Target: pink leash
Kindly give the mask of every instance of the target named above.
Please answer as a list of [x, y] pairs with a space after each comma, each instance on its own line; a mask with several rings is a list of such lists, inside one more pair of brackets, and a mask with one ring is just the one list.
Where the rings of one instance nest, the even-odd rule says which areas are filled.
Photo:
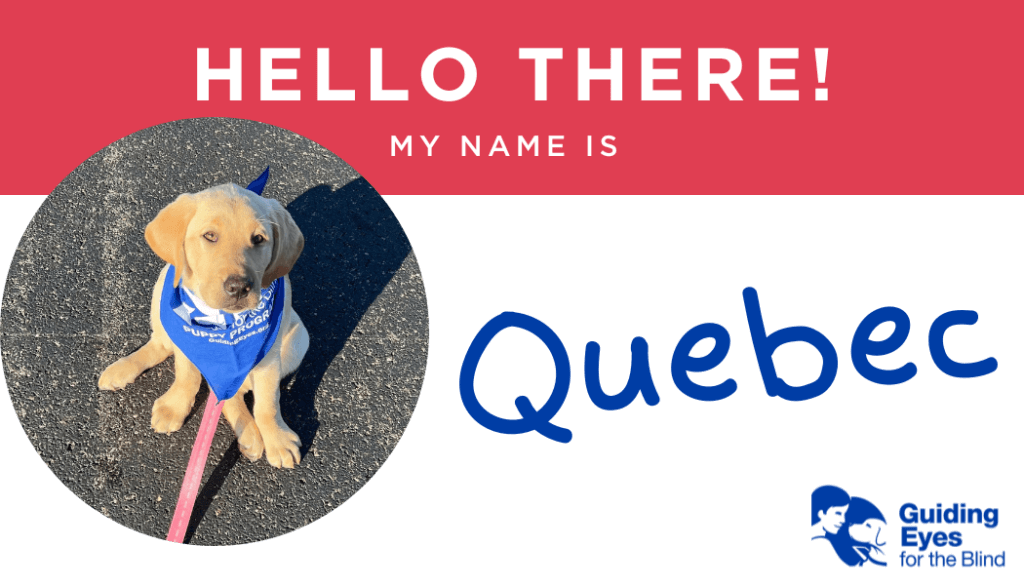
[[208, 455], [224, 403], [218, 401], [212, 390], [207, 400], [202, 420], [192, 451], [167, 538], [171, 542], [182, 543], [184, 538], [198, 493]]

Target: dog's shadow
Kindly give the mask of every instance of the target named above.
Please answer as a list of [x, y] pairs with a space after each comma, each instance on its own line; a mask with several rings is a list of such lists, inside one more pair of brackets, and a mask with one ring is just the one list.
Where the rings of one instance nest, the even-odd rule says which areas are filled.
[[[309, 332], [310, 347], [297, 371], [283, 380], [280, 402], [282, 416], [288, 425], [302, 439], [301, 454], [305, 459], [320, 426], [315, 400], [317, 392], [343, 392], [329, 383], [321, 387], [326, 374], [371, 305], [401, 266], [412, 249], [397, 219], [383, 200], [368, 182], [359, 178], [337, 189], [324, 185], [311, 188], [285, 206], [305, 236], [305, 248], [290, 275], [293, 290], [292, 305]], [[185, 539], [187, 543], [240, 457], [236, 444], [226, 451], [198, 496]], [[198, 401], [191, 416], [202, 407], [202, 401]], [[251, 394], [245, 397], [251, 409]]]

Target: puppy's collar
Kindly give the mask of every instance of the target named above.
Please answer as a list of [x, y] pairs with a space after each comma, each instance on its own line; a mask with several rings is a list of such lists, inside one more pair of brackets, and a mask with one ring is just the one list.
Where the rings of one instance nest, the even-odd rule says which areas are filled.
[[200, 323], [211, 325], [221, 328], [227, 328], [226, 312], [208, 306], [198, 295], [189, 289], [182, 286], [179, 288], [187, 295], [188, 299], [192, 301], [191, 306], [184, 302], [174, 311], [188, 323], [193, 319]]
[[259, 303], [256, 309], [235, 313], [231, 313], [213, 308], [206, 304], [198, 294], [183, 286], [178, 287], [178, 302], [171, 302], [178, 306], [172, 310], [187, 323], [209, 326], [220, 329], [240, 325], [255, 314], [263, 307], [265, 302], [272, 299], [276, 288], [275, 282], [269, 287], [261, 290]]

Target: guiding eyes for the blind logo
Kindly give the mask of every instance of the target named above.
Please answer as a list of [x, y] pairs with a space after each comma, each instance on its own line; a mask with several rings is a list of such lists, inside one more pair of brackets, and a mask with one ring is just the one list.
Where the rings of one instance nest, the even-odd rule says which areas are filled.
[[812, 494], [812, 542], [817, 546], [830, 546], [841, 561], [850, 566], [887, 566], [887, 561], [883, 548], [886, 543], [886, 523], [883, 513], [873, 504], [864, 498], [852, 497], [844, 490], [838, 487], [829, 485], [816, 488]]

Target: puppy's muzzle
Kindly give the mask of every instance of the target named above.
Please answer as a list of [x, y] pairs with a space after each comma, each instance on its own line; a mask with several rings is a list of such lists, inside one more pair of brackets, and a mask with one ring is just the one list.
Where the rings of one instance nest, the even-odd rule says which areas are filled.
[[243, 298], [251, 292], [253, 285], [253, 280], [244, 276], [232, 275], [227, 278], [224, 283], [223, 288], [226, 294], [232, 299], [239, 300]]

